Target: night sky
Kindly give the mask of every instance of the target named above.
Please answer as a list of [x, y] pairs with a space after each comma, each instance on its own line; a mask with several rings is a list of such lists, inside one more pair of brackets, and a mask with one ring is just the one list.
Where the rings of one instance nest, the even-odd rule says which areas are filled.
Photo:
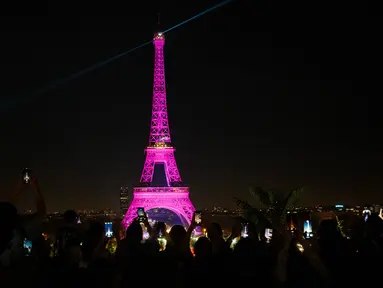
[[[237, 0], [190, 22], [166, 34], [165, 56], [168, 108], [173, 145], [177, 148], [176, 157], [183, 181], [191, 187], [191, 199], [196, 207], [232, 206], [232, 196], [249, 199], [248, 187], [254, 185], [285, 191], [301, 186], [306, 187], [301, 204], [325, 204], [338, 202], [351, 204], [383, 202], [379, 179], [382, 171], [382, 142], [379, 136], [381, 125], [380, 108], [371, 104], [372, 96], [382, 94], [372, 91], [374, 54], [366, 8], [360, 2], [357, 7], [337, 6], [331, 1], [308, 4], [304, 2], [272, 3]], [[22, 167], [32, 167], [38, 177], [49, 211], [71, 208], [119, 208], [119, 187], [138, 184], [144, 161], [144, 149], [148, 142], [151, 107], [153, 72], [153, 45], [149, 45], [43, 94], [32, 94], [40, 88], [150, 40], [156, 29], [156, 14], [160, 9], [162, 28], [170, 27], [220, 2], [219, 1], [167, 1], [160, 5], [145, 4], [118, 9], [127, 13], [88, 17], [60, 17], [54, 16], [0, 17], [1, 49], [0, 122], [0, 197], [4, 198], [14, 191]], [[19, 207], [30, 207], [31, 190], [27, 188]]]

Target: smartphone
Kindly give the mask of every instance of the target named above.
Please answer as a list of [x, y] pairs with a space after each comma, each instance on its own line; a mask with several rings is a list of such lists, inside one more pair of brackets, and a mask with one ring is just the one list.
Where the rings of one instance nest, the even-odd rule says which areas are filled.
[[195, 218], [194, 220], [197, 225], [200, 225], [202, 220], [202, 212], [200, 211], [195, 211]]
[[248, 223], [242, 223], [241, 237], [243, 238], [247, 238], [249, 236], [248, 233]]
[[106, 222], [104, 223], [105, 231], [105, 235], [108, 239], [109, 238], [113, 237], [113, 227], [112, 222]]
[[364, 221], [367, 222], [369, 217], [371, 213], [371, 211], [366, 209], [366, 210], [363, 211]]
[[304, 233], [312, 233], [312, 221], [308, 220], [307, 219], [304, 223], [304, 228], [303, 226]]
[[269, 243], [270, 243], [271, 239], [272, 239], [273, 229], [267, 228], [265, 230], [265, 234], [266, 242]]
[[308, 220], [307, 219], [304, 223], [303, 231], [306, 238], [311, 238], [313, 235], [312, 230], [313, 232], [312, 227], [312, 221]]
[[26, 256], [30, 256], [32, 251], [32, 241], [27, 239], [24, 239], [23, 246], [25, 253]]
[[30, 184], [31, 180], [31, 170], [27, 168], [24, 168], [22, 171], [22, 179], [25, 185], [26, 184]]
[[137, 208], [137, 213], [139, 222], [144, 222], [145, 218], [146, 217], [144, 208], [140, 207], [141, 208]]

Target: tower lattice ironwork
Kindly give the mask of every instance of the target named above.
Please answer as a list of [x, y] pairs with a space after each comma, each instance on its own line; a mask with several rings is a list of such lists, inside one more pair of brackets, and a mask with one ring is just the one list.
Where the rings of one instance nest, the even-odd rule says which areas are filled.
[[[142, 207], [148, 210], [155, 208], [165, 208], [174, 212], [183, 220], [186, 220], [190, 224], [194, 209], [189, 197], [189, 187], [184, 186], [177, 166], [174, 154], [175, 150], [171, 144], [171, 140], [167, 108], [164, 57], [164, 50], [165, 38], [163, 33], [156, 33], [153, 38], [153, 42], [155, 49], [154, 72], [153, 91], [152, 116], [150, 127], [149, 146], [145, 149], [146, 157], [140, 181], [140, 187], [135, 187], [133, 191], [133, 200], [124, 218], [123, 223], [126, 228], [137, 216], [137, 208]], [[165, 169], [165, 174], [167, 183], [167, 187], [153, 187], [152, 184], [154, 169], [156, 164], [163, 164]]]

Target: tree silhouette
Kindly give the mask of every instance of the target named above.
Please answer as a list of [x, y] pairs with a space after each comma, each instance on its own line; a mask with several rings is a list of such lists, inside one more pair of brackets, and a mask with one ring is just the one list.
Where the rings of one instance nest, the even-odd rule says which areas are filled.
[[286, 216], [287, 209], [293, 207], [298, 201], [300, 197], [303, 192], [303, 188], [299, 188], [291, 190], [286, 196], [276, 192], [264, 189], [260, 187], [256, 187], [254, 188], [250, 188], [250, 194], [254, 197], [258, 199], [261, 203], [267, 207], [266, 213], [264, 213], [258, 209], [252, 206], [251, 204], [244, 200], [234, 197], [233, 200], [237, 206], [243, 209], [245, 214], [245, 218], [256, 218], [256, 222], [260, 222], [267, 226], [267, 225], [272, 224], [277, 230], [280, 225], [284, 225], [286, 221]]

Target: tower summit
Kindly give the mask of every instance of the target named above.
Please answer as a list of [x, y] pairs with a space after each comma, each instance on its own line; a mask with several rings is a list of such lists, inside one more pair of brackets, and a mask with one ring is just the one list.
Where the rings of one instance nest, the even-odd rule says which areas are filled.
[[[165, 69], [164, 62], [164, 53], [165, 37], [163, 33], [159, 32], [154, 34], [153, 41], [155, 51], [154, 58], [153, 100], [152, 105], [152, 116], [150, 125], [149, 144], [145, 149], [146, 155], [144, 166], [141, 176], [139, 187], [134, 187], [133, 194], [133, 200], [122, 222], [126, 228], [137, 216], [137, 208], [143, 208], [146, 210], [157, 208], [165, 208], [176, 213], [185, 225], [190, 223], [194, 210], [194, 208], [189, 198], [189, 187], [183, 186], [181, 178], [176, 162], [174, 154], [175, 150], [172, 146], [169, 126], [166, 95]], [[153, 178], [154, 170], [156, 164], [164, 164], [167, 187], [154, 187], [152, 182]]]

